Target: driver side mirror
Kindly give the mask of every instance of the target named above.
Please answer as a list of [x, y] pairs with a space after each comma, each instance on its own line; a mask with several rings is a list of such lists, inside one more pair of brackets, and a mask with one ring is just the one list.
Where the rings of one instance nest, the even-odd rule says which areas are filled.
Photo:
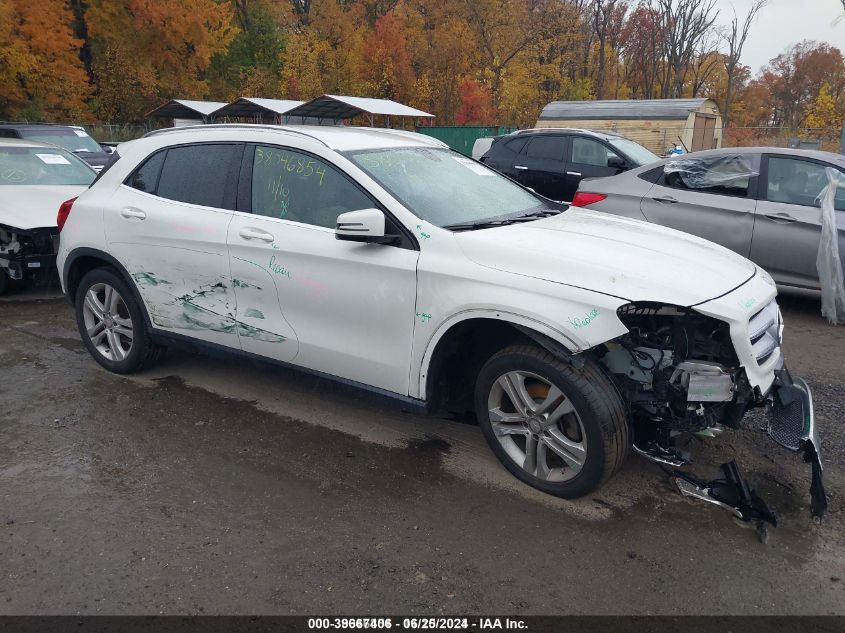
[[380, 209], [371, 208], [343, 213], [338, 216], [335, 235], [338, 240], [368, 243], [390, 244], [399, 239], [399, 235], [385, 235], [385, 229], [386, 221], [384, 213]]
[[625, 160], [618, 156], [609, 156], [607, 160], [607, 166], [621, 171], [625, 170], [627, 166]]

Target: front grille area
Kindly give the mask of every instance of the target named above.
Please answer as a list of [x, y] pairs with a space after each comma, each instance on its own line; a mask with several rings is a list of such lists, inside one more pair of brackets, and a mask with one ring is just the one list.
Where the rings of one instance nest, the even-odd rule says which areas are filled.
[[774, 299], [769, 304], [752, 316], [749, 321], [748, 330], [752, 351], [758, 365], [764, 364], [780, 348], [781, 342], [782, 321], [780, 310], [777, 303]]

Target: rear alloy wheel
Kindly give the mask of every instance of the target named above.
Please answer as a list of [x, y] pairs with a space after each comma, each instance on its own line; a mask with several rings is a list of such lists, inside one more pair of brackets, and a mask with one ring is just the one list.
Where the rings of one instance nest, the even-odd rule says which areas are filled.
[[544, 492], [566, 498], [576, 498], [592, 491], [616, 472], [627, 455], [629, 448], [628, 422], [621, 397], [608, 377], [594, 361], [584, 357], [582, 366], [575, 366], [534, 345], [515, 345], [500, 351], [484, 364], [476, 381], [475, 402], [478, 421], [489, 445], [506, 468], [520, 480]]
[[96, 361], [108, 370], [118, 373], [131, 373], [157, 361], [166, 349], [154, 343], [147, 330], [142, 309], [128, 285], [114, 269], [104, 266], [88, 272], [81, 280], [76, 292], [75, 303], [78, 328], [84, 344]]

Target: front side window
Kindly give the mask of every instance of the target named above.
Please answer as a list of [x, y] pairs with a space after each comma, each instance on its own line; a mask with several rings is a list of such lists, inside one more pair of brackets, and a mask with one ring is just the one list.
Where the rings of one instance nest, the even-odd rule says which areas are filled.
[[96, 177], [95, 172], [85, 163], [71, 154], [58, 148], [36, 147], [13, 147], [0, 146], [0, 185], [39, 185], [43, 186], [54, 185], [90, 185]]
[[[199, 144], [195, 145], [171, 147], [167, 151], [158, 181], [156, 195], [167, 199], [197, 205], [225, 209], [234, 209], [236, 176], [241, 164], [238, 160], [241, 147], [234, 144]], [[150, 185], [145, 180], [145, 187]]]
[[314, 156], [279, 147], [257, 146], [254, 154], [252, 176], [252, 210], [254, 214], [329, 228], [336, 227], [338, 216], [342, 213], [374, 207], [374, 202], [337, 169]]
[[552, 203], [545, 203], [506, 177], [452, 150], [426, 147], [402, 147], [347, 153], [348, 157], [378, 182], [419, 218], [441, 227], [456, 224], [471, 223], [523, 214], [536, 210], [552, 208]]
[[669, 161], [664, 166], [663, 185], [677, 189], [740, 197], [747, 197], [751, 179], [757, 175], [756, 165], [757, 158], [750, 155], [719, 155], [695, 158], [687, 157]]
[[570, 162], [578, 164], [601, 167], [608, 167], [610, 157], [620, 158], [617, 154], [598, 141], [581, 137], [573, 137], [571, 145], [571, 155]]
[[[768, 171], [766, 181], [766, 198], [768, 201], [820, 207], [820, 193], [829, 185], [825, 165], [800, 159], [770, 157], [768, 163]], [[845, 211], [845, 190], [840, 187], [837, 191], [835, 199], [835, 210]]]

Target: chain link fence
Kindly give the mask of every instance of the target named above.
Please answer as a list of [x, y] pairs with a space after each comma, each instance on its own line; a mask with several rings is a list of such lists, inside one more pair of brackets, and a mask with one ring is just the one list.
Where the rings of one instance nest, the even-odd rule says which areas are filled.
[[797, 128], [775, 127], [730, 127], [723, 130], [723, 147], [759, 146], [810, 149], [816, 149], [832, 152], [845, 152], [843, 133], [842, 129], [830, 128]]

